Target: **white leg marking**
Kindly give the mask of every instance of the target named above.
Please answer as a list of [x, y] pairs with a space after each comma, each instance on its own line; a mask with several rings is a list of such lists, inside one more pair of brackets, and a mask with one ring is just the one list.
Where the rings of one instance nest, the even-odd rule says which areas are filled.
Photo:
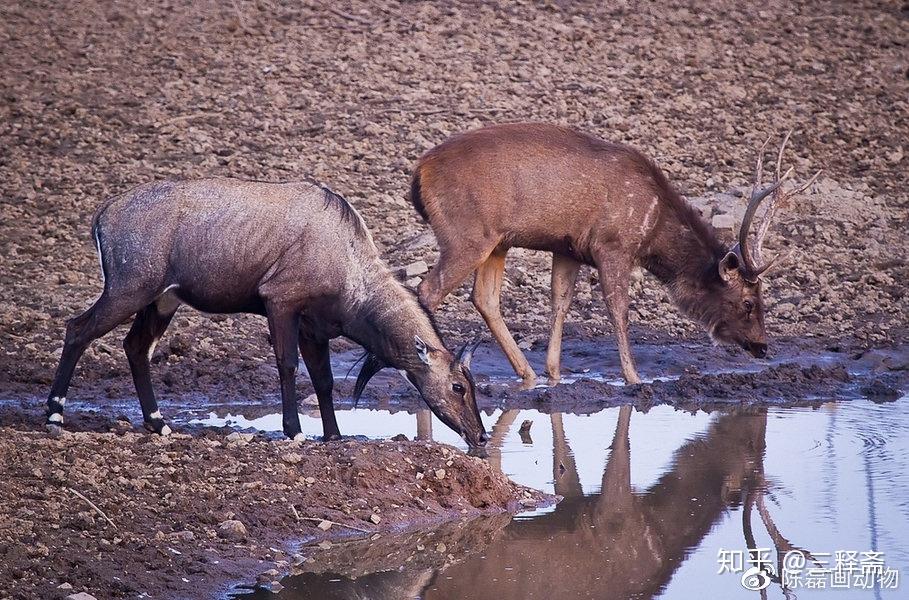
[[155, 411], [155, 412], [149, 415], [149, 419], [153, 420], [157, 419], [161, 419], [163, 418], [160, 412], [161, 411]]
[[159, 340], [158, 339], [154, 339], [150, 345], [147, 354], [147, 361], [151, 361], [152, 356], [155, 349], [157, 345]]
[[294, 441], [298, 442], [302, 442], [306, 439], [304, 434], [302, 433], [298, 433], [291, 439]]
[[64, 406], [66, 402], [66, 397], [53, 397], [52, 400], [58, 403], [62, 406]]
[[57, 423], [62, 424], [63, 422], [63, 415], [59, 413], [51, 413], [53, 414], [49, 415], [48, 420], [51, 423]]

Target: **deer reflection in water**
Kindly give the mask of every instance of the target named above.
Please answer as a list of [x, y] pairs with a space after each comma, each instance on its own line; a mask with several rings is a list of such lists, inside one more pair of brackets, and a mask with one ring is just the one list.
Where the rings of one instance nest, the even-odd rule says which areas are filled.
[[[659, 594], [679, 567], [729, 509], [741, 508], [743, 515], [743, 543], [751, 551], [756, 548], [751, 518], [754, 505], [780, 557], [794, 546], [779, 533], [764, 499], [767, 489], [763, 465], [767, 418], [765, 410], [743, 411], [718, 416], [703, 434], [688, 440], [675, 451], [670, 469], [646, 490], [634, 490], [631, 480], [629, 429], [632, 407], [621, 407], [598, 494], [585, 496], [560, 413], [550, 414], [553, 443], [553, 475], [555, 492], [565, 498], [549, 513], [487, 528], [485, 535], [463, 537], [465, 531], [483, 529], [482, 520], [459, 527], [446, 555], [432, 563], [420, 551], [420, 561], [398, 563], [394, 570], [387, 564], [371, 564], [368, 541], [360, 551], [354, 544], [346, 550], [344, 563], [357, 566], [354, 571], [321, 561], [319, 556], [306, 570], [318, 571], [287, 580], [283, 598], [367, 597], [444, 599], [609, 598], [650, 598]], [[502, 469], [502, 447], [520, 411], [504, 411], [491, 431], [488, 459], [495, 468]], [[447, 534], [440, 529], [431, 544], [446, 544]], [[401, 548], [414, 544], [402, 539]], [[771, 581], [781, 582], [772, 572]]]

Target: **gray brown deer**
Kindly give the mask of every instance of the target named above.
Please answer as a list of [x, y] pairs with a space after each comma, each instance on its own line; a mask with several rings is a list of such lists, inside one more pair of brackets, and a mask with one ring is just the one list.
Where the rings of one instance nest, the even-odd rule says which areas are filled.
[[[756, 357], [765, 357], [768, 347], [760, 282], [774, 261], [763, 262], [761, 250], [774, 210], [785, 199], [805, 190], [818, 176], [796, 190], [784, 193], [780, 185], [793, 171], [780, 172], [788, 134], [779, 151], [775, 182], [762, 188], [763, 154], [766, 144], [761, 149], [754, 186], [735, 246], [728, 248], [699, 213], [680, 196], [654, 162], [635, 149], [563, 127], [533, 122], [492, 126], [454, 136], [424, 154], [417, 163], [411, 182], [410, 202], [433, 229], [441, 252], [437, 263], [418, 288], [421, 301], [432, 311], [471, 274], [475, 273], [472, 300], [516, 372], [528, 385], [537, 378], [509, 331], [500, 312], [499, 301], [506, 255], [512, 246], [552, 252], [551, 299], [551, 330], [545, 369], [551, 381], [559, 379], [562, 329], [581, 264], [596, 267], [617, 340], [622, 374], [627, 383], [640, 383], [628, 340], [629, 281], [633, 269], [641, 265], [665, 285], [681, 310], [705, 327], [715, 341], [738, 344]], [[752, 245], [747, 242], [752, 221], [761, 202], [770, 196], [769, 204]]]
[[124, 345], [147, 429], [163, 434], [170, 432], [159, 411], [150, 379], [149, 362], [154, 348], [181, 303], [209, 313], [250, 313], [266, 316], [280, 377], [284, 434], [293, 439], [302, 438], [295, 391], [295, 376], [301, 354], [317, 396], [325, 440], [340, 437], [332, 400], [333, 377], [329, 359], [329, 339], [344, 335], [365, 347], [378, 360], [402, 370], [440, 420], [460, 434], [471, 447], [484, 445], [486, 436], [476, 403], [468, 351], [455, 356], [445, 348], [435, 323], [413, 294], [397, 281], [382, 260], [360, 215], [340, 196], [325, 187], [307, 182], [278, 184], [227, 179], [148, 183], [109, 200], [95, 214], [92, 229], [104, 279], [103, 293], [87, 311], [68, 322], [62, 356], [47, 400], [47, 425], [54, 430], [62, 427], [65, 398], [76, 363], [90, 343], [136, 315]]

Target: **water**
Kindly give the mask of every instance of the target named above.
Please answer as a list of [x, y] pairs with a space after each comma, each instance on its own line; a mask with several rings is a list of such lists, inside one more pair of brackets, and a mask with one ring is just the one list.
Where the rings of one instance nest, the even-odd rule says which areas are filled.
[[[769, 549], [770, 565], [777, 570], [775, 549], [802, 548], [833, 569], [836, 551], [882, 552], [884, 566], [898, 571], [900, 589], [837, 589], [838, 598], [905, 598], [909, 568], [909, 397], [885, 405], [862, 400], [825, 404], [818, 408], [774, 408], [719, 414], [689, 414], [658, 406], [645, 414], [615, 407], [587, 415], [547, 414], [533, 410], [494, 411], [483, 418], [494, 434], [489, 460], [517, 482], [564, 496], [559, 505], [527, 514], [450, 524], [436, 530], [383, 536], [378, 540], [353, 540], [326, 551], [306, 547], [300, 551], [313, 559], [283, 581], [285, 589], [275, 596], [259, 590], [252, 597], [293, 599], [364, 598], [398, 599], [657, 598], [754, 598], [760, 594], [742, 587], [742, 572], [718, 574], [722, 560], [748, 562], [748, 548]], [[426, 414], [361, 409], [338, 412], [342, 432], [381, 438], [399, 433], [428, 436], [463, 448], [461, 439]], [[759, 593], [766, 598], [819, 597], [833, 592], [802, 588], [809, 580], [831, 582], [830, 572], [802, 573], [801, 585], [785, 592], [777, 581]], [[280, 431], [280, 415], [269, 415], [251, 420], [225, 413], [202, 417], [200, 421]], [[322, 431], [316, 414], [303, 414], [303, 430], [314, 437]], [[518, 432], [523, 421], [532, 421], [528, 436]]]

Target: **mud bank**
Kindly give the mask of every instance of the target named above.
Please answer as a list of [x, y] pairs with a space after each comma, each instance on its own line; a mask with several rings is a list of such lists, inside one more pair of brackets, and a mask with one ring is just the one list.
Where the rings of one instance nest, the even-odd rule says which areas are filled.
[[228, 436], [211, 431], [165, 438], [133, 432], [122, 421], [112, 433], [65, 433], [55, 440], [42, 433], [0, 427], [0, 469], [5, 484], [0, 492], [0, 575], [4, 598], [61, 598], [82, 590], [98, 597], [210, 598], [224, 593], [237, 583], [252, 582], [262, 572], [286, 573], [291, 565], [304, 559], [294, 554], [297, 543], [371, 535], [480, 515], [504, 513], [553, 501], [551, 496], [514, 484], [483, 461], [441, 444], [403, 441], [330, 443], [274, 441], [236, 433]]

